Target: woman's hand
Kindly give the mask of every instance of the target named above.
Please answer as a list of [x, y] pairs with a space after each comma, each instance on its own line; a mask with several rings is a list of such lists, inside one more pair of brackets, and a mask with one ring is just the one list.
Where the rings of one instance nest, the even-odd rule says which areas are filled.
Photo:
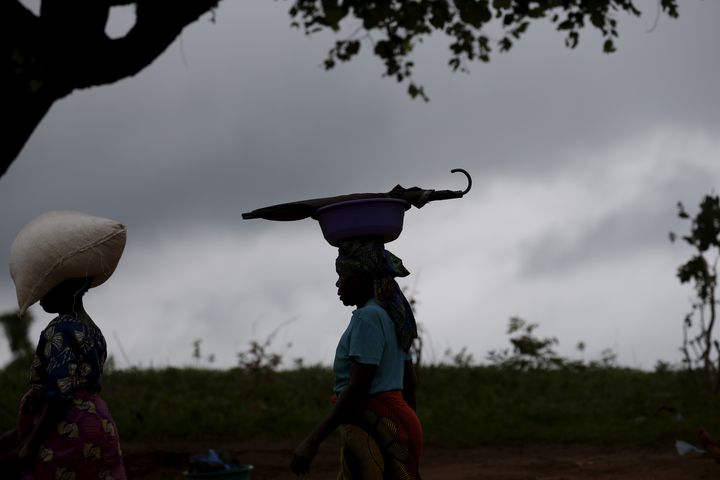
[[299, 444], [294, 451], [290, 466], [292, 471], [297, 475], [303, 475], [309, 473], [311, 463], [318, 451], [319, 446], [319, 442], [311, 436], [308, 437]]
[[311, 434], [296, 447], [290, 466], [292, 471], [298, 475], [307, 474], [313, 459], [317, 453], [320, 443], [342, 423], [352, 423], [353, 419], [357, 418], [363, 404], [367, 398], [372, 380], [378, 365], [368, 364], [361, 364], [353, 361], [351, 365], [350, 383], [340, 394], [332, 409], [316, 427]]

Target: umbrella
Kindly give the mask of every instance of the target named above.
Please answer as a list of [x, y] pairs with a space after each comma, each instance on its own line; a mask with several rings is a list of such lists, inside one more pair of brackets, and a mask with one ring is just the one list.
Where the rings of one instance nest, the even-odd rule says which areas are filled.
[[461, 198], [472, 188], [472, 178], [465, 169], [456, 168], [451, 170], [451, 173], [460, 172], [466, 176], [468, 184], [465, 190], [459, 191], [425, 189], [418, 187], [405, 188], [397, 184], [391, 191], [380, 193], [358, 193], [329, 197], [311, 199], [285, 203], [261, 208], [242, 214], [242, 219], [255, 219], [259, 218], [277, 221], [292, 221], [299, 220], [314, 216], [318, 209], [330, 205], [346, 201], [379, 198], [394, 198], [403, 200], [419, 209], [431, 201]]

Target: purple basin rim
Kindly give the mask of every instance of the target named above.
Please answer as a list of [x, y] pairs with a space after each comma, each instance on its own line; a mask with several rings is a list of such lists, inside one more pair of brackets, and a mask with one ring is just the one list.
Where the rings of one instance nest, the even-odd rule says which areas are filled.
[[411, 206], [408, 202], [402, 199], [394, 198], [386, 198], [372, 198], [351, 200], [330, 204], [319, 208], [315, 213], [315, 215], [325, 211], [346, 206], [359, 205], [373, 203], [397, 203], [404, 204], [405, 210], [408, 210]]

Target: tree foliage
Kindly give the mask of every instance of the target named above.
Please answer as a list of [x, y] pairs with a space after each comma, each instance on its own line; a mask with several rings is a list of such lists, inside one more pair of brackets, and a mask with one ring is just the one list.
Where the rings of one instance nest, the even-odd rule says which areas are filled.
[[[6, 124], [0, 154], [0, 177], [4, 174], [53, 103], [76, 90], [113, 83], [136, 74], [148, 66], [175, 40], [182, 30], [218, 4], [220, 0], [41, 0], [40, 15], [36, 16], [17, 0], [3, 0], [0, 4], [0, 23], [2, 30], [3, 86]], [[429, 35], [439, 32], [450, 38], [448, 65], [455, 71], [465, 71], [467, 62], [476, 60], [488, 62], [493, 51], [507, 52], [526, 32], [532, 22], [547, 19], [564, 33], [566, 46], [573, 48], [578, 44], [581, 30], [590, 26], [602, 33], [604, 52], [615, 52], [619, 13], [638, 17], [641, 13], [632, 0], [399, 0], [376, 1], [356, 0], [292, 0], [289, 12], [293, 24], [309, 35], [321, 31], [340, 32], [345, 21], [359, 23], [353, 34], [335, 41], [323, 64], [330, 70], [339, 62], [350, 61], [358, 55], [364, 43], [370, 43], [373, 53], [384, 65], [384, 74], [406, 83], [409, 96], [427, 99], [424, 88], [412, 79], [414, 63], [410, 58], [415, 46]], [[110, 39], [105, 31], [110, 8], [125, 5], [135, 5], [137, 21], [124, 38]], [[678, 17], [678, 0], [659, 0], [658, 11], [673, 17]], [[502, 33], [494, 39], [488, 31], [492, 25]]]
[[[623, 13], [639, 17], [641, 13], [632, 0], [403, 0], [381, 1], [351, 0], [294, 0], [290, 12], [295, 27], [303, 29], [308, 35], [328, 29], [339, 32], [344, 21], [356, 21], [360, 24], [349, 37], [337, 41], [329, 51], [324, 63], [326, 69], [331, 69], [339, 62], [347, 62], [359, 54], [363, 40], [371, 45], [373, 53], [383, 62], [386, 76], [394, 77], [398, 82], [407, 82], [409, 96], [427, 99], [424, 89], [412, 80], [414, 63], [409, 58], [415, 46], [430, 34], [441, 32], [450, 38], [448, 65], [454, 71], [465, 71], [467, 62], [476, 60], [488, 62], [493, 51], [506, 52], [527, 32], [531, 23], [544, 19], [550, 20], [565, 36], [565, 45], [572, 49], [578, 45], [581, 30], [588, 26], [598, 29], [603, 38], [602, 51], [609, 53], [615, 52], [618, 33], [618, 14]], [[677, 0], [659, 0], [658, 10], [674, 18], [678, 16]], [[489, 32], [489, 27], [500, 31], [500, 35], [494, 39]]]
[[[678, 203], [678, 217], [690, 222], [690, 232], [680, 238], [694, 250], [689, 260], [678, 267], [677, 275], [681, 283], [693, 283], [696, 296], [693, 300], [691, 310], [685, 317], [683, 327], [684, 338], [681, 349], [686, 366], [692, 371], [701, 372], [701, 379], [717, 393], [720, 389], [720, 343], [714, 335], [714, 330], [717, 318], [717, 308], [720, 303], [717, 296], [718, 276], [718, 262], [720, 258], [720, 195], [706, 195], [700, 203], [698, 212], [693, 218], [688, 214], [682, 203]], [[678, 239], [678, 234], [670, 233], [671, 241]]]

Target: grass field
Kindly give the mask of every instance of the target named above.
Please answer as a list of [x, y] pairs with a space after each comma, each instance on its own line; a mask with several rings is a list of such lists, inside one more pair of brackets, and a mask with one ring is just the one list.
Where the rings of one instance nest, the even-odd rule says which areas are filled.
[[[521, 372], [494, 367], [423, 367], [420, 373], [418, 395], [418, 410], [428, 442], [471, 444], [534, 442], [649, 445], [670, 442], [677, 438], [693, 441], [696, 428], [702, 425], [710, 431], [720, 433], [720, 398], [697, 390], [684, 373], [672, 371], [647, 372], [618, 368], [586, 368]], [[201, 439], [264, 440], [300, 439], [328, 409], [332, 383], [331, 370], [317, 367], [278, 372], [250, 373], [241, 370], [177, 369], [115, 371], [104, 376], [104, 394], [125, 441]], [[25, 368], [18, 364], [0, 371], [0, 429], [10, 429], [14, 424], [18, 401], [25, 389]]]

